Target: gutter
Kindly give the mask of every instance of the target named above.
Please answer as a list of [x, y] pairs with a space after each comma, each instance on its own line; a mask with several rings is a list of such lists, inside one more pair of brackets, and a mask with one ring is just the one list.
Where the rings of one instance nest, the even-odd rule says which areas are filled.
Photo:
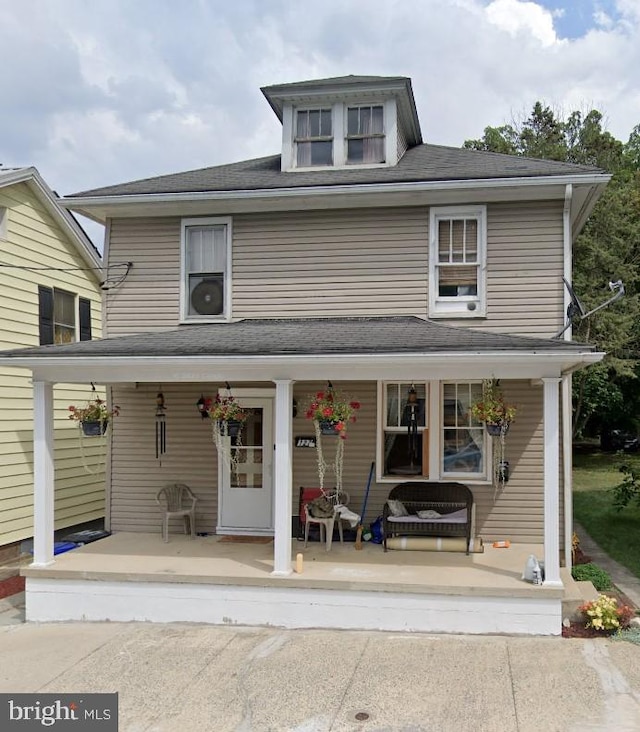
[[381, 193], [403, 193], [460, 190], [495, 189], [519, 186], [535, 187], [553, 185], [565, 186], [569, 184], [594, 185], [605, 185], [611, 176], [607, 174], [576, 174], [547, 176], [465, 180], [404, 182], [365, 184], [346, 184], [327, 186], [310, 186], [266, 189], [169, 193], [152, 193], [64, 197], [59, 201], [60, 205], [70, 209], [117, 204], [156, 203], [244, 200], [253, 200], [274, 197], [290, 197], [376, 194]]

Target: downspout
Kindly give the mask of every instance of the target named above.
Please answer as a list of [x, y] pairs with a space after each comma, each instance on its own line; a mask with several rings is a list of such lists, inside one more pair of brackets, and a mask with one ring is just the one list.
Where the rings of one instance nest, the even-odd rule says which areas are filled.
[[[562, 446], [563, 468], [564, 522], [564, 545], [565, 565], [570, 571], [572, 566], [573, 508], [572, 475], [572, 376], [570, 372], [562, 377]], [[572, 283], [572, 231], [571, 222], [572, 184], [567, 184], [565, 188], [565, 196], [563, 214], [563, 274], [566, 281]], [[570, 298], [567, 288], [563, 286], [564, 300], [564, 306], [563, 317], [566, 317], [567, 310], [570, 303]], [[564, 332], [564, 339], [568, 341], [572, 339], [572, 328], [570, 327]]]

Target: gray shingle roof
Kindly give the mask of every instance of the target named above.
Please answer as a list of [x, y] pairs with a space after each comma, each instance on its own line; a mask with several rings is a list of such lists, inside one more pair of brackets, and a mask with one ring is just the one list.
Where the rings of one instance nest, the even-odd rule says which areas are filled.
[[403, 82], [410, 81], [410, 77], [400, 76], [351, 75], [332, 77], [271, 85], [262, 87], [262, 91], [279, 90], [292, 90], [304, 89], [311, 86], [316, 87], [324, 87], [347, 86], [353, 84], [388, 82], [394, 82], [398, 81]]
[[600, 169], [588, 166], [422, 143], [408, 150], [397, 165], [383, 168], [324, 170], [305, 172], [280, 172], [280, 155], [276, 155], [212, 167], [129, 182], [76, 193], [72, 197], [133, 195], [270, 189], [357, 184], [377, 184], [407, 182], [470, 180], [603, 173]]
[[559, 340], [510, 335], [449, 326], [414, 317], [345, 317], [335, 318], [259, 319], [217, 324], [187, 325], [173, 330], [68, 344], [0, 352], [0, 359], [25, 356], [58, 357], [96, 357], [257, 356], [341, 354], [412, 354], [454, 352], [534, 352], [575, 353], [595, 350], [592, 346]]

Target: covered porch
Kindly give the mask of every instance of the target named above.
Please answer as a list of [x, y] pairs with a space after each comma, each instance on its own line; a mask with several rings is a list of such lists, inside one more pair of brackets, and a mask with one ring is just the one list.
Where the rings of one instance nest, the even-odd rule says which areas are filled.
[[[445, 326], [416, 318], [339, 318], [277, 321], [253, 321], [195, 326], [166, 332], [10, 352], [0, 357], [4, 363], [33, 369], [35, 406], [35, 528], [33, 565], [27, 571], [27, 614], [30, 619], [94, 618], [176, 620], [272, 624], [288, 627], [340, 627], [462, 632], [513, 632], [559, 634], [567, 573], [561, 566], [561, 555], [570, 556], [570, 452], [570, 372], [603, 358], [589, 346], [554, 340], [489, 333]], [[305, 572], [295, 575], [292, 560], [298, 551], [291, 520], [297, 511], [292, 410], [295, 384], [302, 382], [430, 382], [436, 395], [441, 382], [485, 379], [511, 379], [530, 384], [540, 421], [521, 432], [523, 455], [534, 438], [541, 456], [532, 470], [539, 489], [540, 542], [472, 555], [393, 551], [384, 556], [379, 546], [367, 545], [362, 553], [336, 544], [329, 554], [315, 546], [305, 558]], [[273, 448], [270, 471], [273, 482], [272, 542], [264, 545], [228, 545], [204, 536], [191, 543], [176, 536], [163, 548], [160, 537], [119, 531], [112, 538], [54, 558], [52, 388], [59, 380], [112, 385], [159, 384], [271, 384], [273, 408]], [[520, 580], [526, 557], [532, 553], [545, 560], [545, 580], [542, 588], [529, 585]], [[524, 480], [521, 510], [526, 517], [531, 501]], [[437, 480], [439, 467], [435, 460], [423, 480]], [[438, 424], [439, 400], [430, 403], [432, 424]], [[437, 446], [438, 430], [432, 430], [429, 438]], [[108, 471], [119, 457], [111, 453]], [[490, 486], [476, 487], [487, 495]]]
[[295, 569], [297, 553], [303, 554], [302, 572], [293, 571], [285, 577], [274, 575], [274, 544], [267, 539], [264, 543], [231, 543], [216, 535], [193, 539], [177, 533], [165, 544], [159, 534], [120, 533], [58, 556], [52, 565], [22, 569], [27, 579], [27, 621], [91, 620], [171, 622], [175, 621], [304, 628], [378, 629], [408, 631], [476, 633], [560, 634], [561, 621], [580, 595], [568, 569], [560, 569], [564, 586], [535, 586], [522, 580], [522, 571], [528, 554], [542, 554], [540, 545], [514, 544], [503, 550], [486, 545], [484, 553], [471, 554], [443, 552], [383, 551], [380, 545], [365, 542], [362, 551], [355, 551], [353, 543], [335, 543], [329, 553], [321, 543], [292, 542], [287, 565]]

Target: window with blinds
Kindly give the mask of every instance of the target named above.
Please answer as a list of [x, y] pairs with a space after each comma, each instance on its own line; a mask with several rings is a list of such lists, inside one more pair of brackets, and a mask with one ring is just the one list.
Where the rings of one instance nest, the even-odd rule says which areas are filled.
[[463, 209], [456, 207], [431, 209], [430, 266], [430, 316], [438, 316], [472, 317], [482, 316], [486, 314], [484, 278], [486, 241], [485, 208]]
[[182, 316], [184, 320], [220, 320], [228, 317], [230, 308], [230, 219], [191, 219], [182, 221], [183, 309]]
[[373, 106], [367, 106], [349, 107], [347, 114], [347, 164], [366, 164], [385, 163], [385, 157], [384, 110], [382, 104]]
[[294, 141], [296, 145], [296, 158], [298, 167], [332, 166], [333, 160], [332, 109], [298, 110], [296, 114], [296, 128]]

